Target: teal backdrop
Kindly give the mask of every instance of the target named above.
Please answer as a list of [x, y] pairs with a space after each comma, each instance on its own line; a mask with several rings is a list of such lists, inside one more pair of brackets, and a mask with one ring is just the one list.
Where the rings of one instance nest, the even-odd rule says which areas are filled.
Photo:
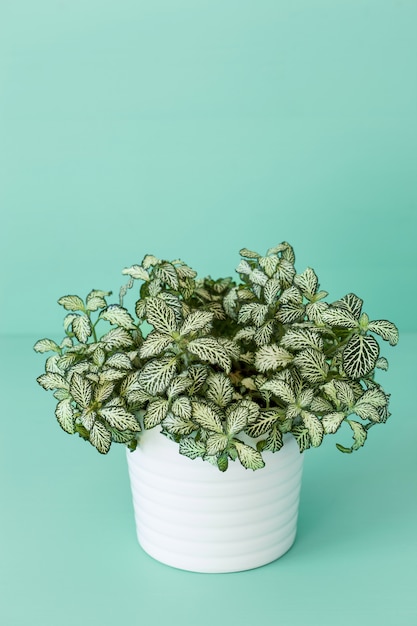
[[[110, 626], [117, 624], [204, 626], [222, 624], [300, 626], [411, 626], [417, 623], [415, 592], [417, 552], [417, 434], [413, 391], [416, 379], [417, 159], [417, 1], [411, 0], [0, 0], [0, 381], [2, 387], [0, 453], [0, 623], [5, 626]], [[284, 558], [259, 570], [231, 575], [197, 575], [168, 568], [145, 556], [136, 542], [124, 451], [120, 447], [103, 458], [77, 438], [66, 436], [55, 422], [53, 398], [35, 384], [44, 362], [31, 348], [38, 337], [61, 338], [63, 311], [56, 302], [62, 294], [87, 294], [92, 288], [117, 291], [124, 280], [120, 271], [151, 253], [166, 259], [182, 258], [202, 275], [233, 276], [242, 246], [262, 252], [284, 240], [294, 245], [299, 272], [312, 265], [333, 301], [352, 290], [365, 300], [365, 309], [372, 319], [389, 318], [399, 326], [401, 339], [397, 348], [383, 347], [391, 365], [382, 382], [391, 395], [392, 416], [355, 455], [340, 455], [332, 438], [306, 455], [297, 543]]]

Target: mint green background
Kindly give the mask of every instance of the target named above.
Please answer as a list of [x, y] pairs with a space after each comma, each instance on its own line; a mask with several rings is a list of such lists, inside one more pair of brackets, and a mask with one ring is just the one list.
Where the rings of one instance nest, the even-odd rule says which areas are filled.
[[[0, 441], [0, 623], [9, 626], [70, 626], [156, 623], [210, 626], [219, 623], [343, 626], [410, 626], [417, 621], [415, 594], [417, 552], [416, 445], [415, 407], [408, 392], [415, 384], [416, 324], [416, 268], [417, 2], [405, 0], [238, 1], [224, 0], [118, 0], [15, 0], [0, 3], [0, 253], [2, 433]], [[33, 382], [42, 369], [42, 358], [31, 350], [35, 340], [44, 335], [60, 339], [62, 314], [55, 301], [65, 293], [86, 293], [92, 288], [119, 290], [121, 269], [151, 252], [166, 258], [182, 257], [202, 274], [232, 275], [242, 245], [262, 251], [285, 239], [295, 246], [299, 271], [310, 264], [334, 299], [352, 290], [364, 298], [369, 316], [395, 320], [402, 334], [398, 348], [385, 347], [391, 368], [381, 376], [392, 395], [392, 417], [386, 425], [372, 431], [366, 449], [350, 457], [338, 453], [330, 436], [321, 449], [306, 455], [298, 540], [292, 550], [276, 563], [252, 572], [220, 576], [197, 575], [170, 569], [153, 561], [137, 547], [123, 448], [103, 458], [80, 441], [62, 434], [53, 416], [53, 399]]]

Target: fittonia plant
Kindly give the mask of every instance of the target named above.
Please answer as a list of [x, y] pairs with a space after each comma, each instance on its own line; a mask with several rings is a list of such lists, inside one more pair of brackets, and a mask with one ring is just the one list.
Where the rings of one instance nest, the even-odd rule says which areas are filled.
[[[388, 320], [371, 321], [362, 310], [363, 300], [351, 293], [332, 303], [326, 303], [327, 292], [319, 290], [318, 278], [311, 267], [297, 275], [293, 248], [285, 242], [269, 250], [265, 256], [242, 248], [237, 278], [199, 279], [193, 269], [179, 260], [168, 262], [146, 254], [141, 264], [122, 270], [130, 279], [121, 289], [119, 303], [107, 303], [111, 292], [92, 290], [84, 300], [76, 295], [64, 296], [58, 301], [68, 312], [64, 320], [65, 337], [60, 344], [50, 339], [41, 339], [33, 346], [37, 352], [53, 352], [46, 361], [46, 372], [36, 379], [44, 389], [53, 390], [57, 402], [55, 413], [60, 425], [69, 434], [78, 434], [105, 455], [113, 442], [125, 444], [133, 451], [140, 442], [140, 430], [156, 428], [179, 444], [179, 452], [193, 459], [201, 457], [225, 472], [229, 461], [238, 459], [245, 468], [258, 469], [264, 466], [263, 451], [278, 452], [283, 445], [283, 434], [292, 432], [301, 451], [321, 445], [324, 436], [338, 432], [344, 424], [350, 428], [354, 443], [349, 447], [337, 444], [341, 452], [351, 452], [363, 446], [370, 428], [387, 420], [389, 397], [374, 377], [376, 368], [386, 370], [389, 362], [382, 356], [374, 334], [394, 345], [398, 342], [398, 329]], [[139, 296], [132, 314], [123, 306], [127, 290], [139, 285]]]

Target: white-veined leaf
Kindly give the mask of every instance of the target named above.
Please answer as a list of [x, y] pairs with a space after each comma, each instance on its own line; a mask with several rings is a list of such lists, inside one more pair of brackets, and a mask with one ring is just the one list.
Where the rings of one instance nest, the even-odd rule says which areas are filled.
[[101, 408], [100, 413], [101, 417], [113, 428], [122, 431], [128, 430], [134, 432], [140, 432], [140, 426], [133, 414], [129, 412], [121, 406], [112, 406], [108, 405], [105, 407]]
[[257, 438], [262, 435], [266, 433], [270, 430], [280, 417], [279, 413], [275, 410], [270, 409], [272, 410], [262, 411], [254, 423], [249, 424], [245, 431], [249, 436], [253, 438]]
[[54, 351], [55, 352], [60, 353], [60, 347], [54, 341], [50, 339], [45, 338], [36, 342], [34, 346], [34, 349], [36, 352], [43, 353], [50, 351]]
[[115, 368], [106, 368], [101, 371], [99, 377], [100, 385], [107, 381], [117, 381], [123, 379], [126, 374], [126, 372], [122, 370]]
[[296, 273], [292, 262], [285, 258], [281, 258], [275, 274], [275, 277], [279, 279], [281, 285], [284, 289], [289, 287], [292, 285], [293, 279]]
[[257, 329], [253, 337], [254, 341], [259, 348], [270, 343], [274, 330], [274, 320], [269, 320]]
[[237, 451], [238, 456], [241, 463], [246, 469], [250, 469], [255, 470], [263, 468], [265, 464], [261, 455], [259, 452], [250, 446], [238, 440], [234, 439], [233, 443]]
[[238, 323], [241, 324], [245, 324], [251, 320], [252, 318], [252, 313], [253, 309], [257, 306], [257, 303], [250, 302], [242, 305], [239, 311], [238, 318]]
[[123, 276], [124, 275], [128, 275], [135, 279], [141, 279], [139, 280], [149, 281], [149, 274], [146, 269], [145, 270], [142, 266], [135, 264], [128, 268], [124, 268], [122, 271]]
[[324, 322], [332, 326], [347, 328], [358, 328], [358, 320], [354, 316], [348, 309], [331, 306], [329, 306], [322, 313], [322, 318]]
[[[47, 358], [45, 364], [45, 372], [53, 372], [62, 375], [66, 368], [63, 364], [63, 360], [66, 355], [63, 357], [56, 353]], [[74, 357], [75, 361], [77, 357], [74, 355], [69, 355], [70, 357]]]
[[307, 299], [312, 299], [318, 288], [318, 280], [317, 276], [312, 268], [308, 267], [305, 271], [300, 274], [294, 276], [294, 283], [302, 292]]
[[138, 377], [138, 382], [143, 389], [148, 392], [155, 395], [165, 391], [175, 375], [176, 371], [176, 365], [175, 358], [169, 357], [163, 357], [159, 359], [155, 359], [145, 364]]
[[252, 269], [248, 262], [246, 260], [242, 259], [239, 264], [236, 268], [236, 272], [240, 274], [250, 275], [252, 271]]
[[182, 375], [175, 378], [170, 384], [167, 390], [167, 395], [170, 400], [178, 396], [186, 390], [192, 384], [192, 380], [187, 376]]
[[192, 459], [204, 456], [206, 451], [205, 445], [200, 441], [196, 442], [194, 438], [190, 437], [186, 437], [181, 440], [179, 444], [179, 453]]
[[164, 420], [167, 415], [169, 407], [169, 404], [167, 400], [162, 398], [157, 398], [157, 399], [149, 403], [144, 418], [144, 425], [146, 429], [150, 429], [159, 424]]
[[274, 378], [265, 383], [261, 388], [263, 390], [268, 390], [272, 392], [272, 394], [280, 398], [287, 403], [294, 403], [296, 399], [293, 391], [289, 384], [280, 379]]
[[264, 322], [266, 316], [268, 312], [268, 307], [269, 306], [257, 303], [254, 303], [251, 313], [251, 318], [254, 322], [255, 326], [259, 328]]
[[147, 358], [158, 355], [171, 345], [173, 342], [172, 337], [166, 334], [156, 331], [152, 331], [146, 338], [140, 349], [139, 354], [141, 358]]
[[255, 367], [261, 372], [265, 372], [269, 370], [275, 370], [280, 367], [286, 367], [294, 359], [293, 355], [283, 348], [275, 344], [271, 344], [269, 345], [263, 346], [256, 352], [255, 359]]
[[57, 389], [53, 394], [53, 395], [58, 401], [70, 398], [70, 395], [68, 390], [64, 389]]
[[106, 354], [103, 348], [99, 345], [95, 349], [93, 353], [93, 361], [96, 366], [101, 367], [102, 367], [106, 359]]
[[264, 298], [266, 303], [270, 305], [276, 301], [278, 294], [280, 290], [280, 284], [279, 280], [273, 278], [268, 280], [265, 284], [264, 289]]
[[336, 390], [336, 396], [341, 402], [345, 407], [351, 408], [355, 401], [355, 397], [354, 392], [352, 388], [347, 382], [335, 380], [334, 382], [334, 386]]
[[379, 346], [376, 340], [370, 336], [354, 335], [349, 341], [343, 352], [343, 367], [347, 375], [354, 379], [361, 378], [373, 370], [377, 361], [379, 354]]
[[385, 357], [379, 357], [376, 362], [374, 366], [382, 370], [387, 371], [389, 366], [388, 361]]
[[162, 262], [155, 256], [151, 254], [147, 254], [144, 258], [141, 265], [144, 267], [142, 268], [148, 269], [152, 266], [156, 266]]
[[133, 340], [131, 336], [128, 331], [123, 328], [118, 327], [111, 330], [102, 337], [100, 341], [104, 345], [106, 349], [110, 350], [122, 348], [129, 347], [133, 345]]
[[323, 413], [332, 412], [333, 408], [332, 404], [327, 400], [319, 396], [315, 396], [317, 397], [314, 397], [311, 403], [310, 408], [313, 413]]
[[365, 428], [359, 423], [355, 421], [347, 420], [353, 432], [354, 443], [351, 450], [356, 450], [363, 446], [366, 440], [367, 436], [367, 432]]
[[388, 403], [388, 399], [385, 393], [380, 389], [374, 388], [369, 389], [361, 396], [356, 405], [357, 406], [363, 403], [369, 404], [377, 408], [385, 407]]
[[177, 274], [178, 276], [181, 280], [188, 279], [193, 279], [197, 276], [197, 272], [190, 267], [186, 264], [179, 260], [175, 261], [175, 265]]
[[[279, 263], [279, 260], [277, 256], [271, 255], [272, 256], [261, 257], [259, 260], [259, 264], [267, 275], [268, 277], [272, 277], [276, 270]], [[279, 287], [279, 283], [277, 280], [278, 284]]]
[[185, 396], [180, 396], [175, 399], [172, 405], [171, 409], [173, 414], [179, 417], [184, 420], [190, 420], [192, 413], [192, 409], [191, 402], [189, 398]]
[[265, 441], [265, 443], [262, 443], [262, 451], [269, 451], [273, 453], [278, 452], [282, 448], [283, 444], [283, 439], [282, 434], [276, 424], [271, 428], [271, 432]]
[[84, 409], [81, 414], [80, 417], [82, 425], [89, 431], [91, 430], [95, 422], [97, 417], [97, 413], [95, 411]]
[[216, 455], [223, 451], [227, 448], [229, 442], [229, 438], [224, 434], [218, 433], [214, 433], [209, 435], [206, 442], [206, 452], [209, 456]]
[[311, 443], [313, 447], [319, 447], [323, 439], [324, 431], [323, 426], [320, 420], [313, 414], [307, 411], [302, 411], [301, 415], [304, 423], [309, 432]]
[[200, 402], [192, 402], [192, 419], [196, 422], [206, 430], [219, 433], [223, 433], [223, 431], [221, 419], [217, 413], [208, 405], [204, 403]]
[[200, 390], [207, 378], [209, 371], [207, 366], [201, 365], [193, 365], [188, 368], [187, 372], [187, 376], [191, 379], [192, 382], [189, 388], [189, 394], [192, 395], [196, 394]]
[[226, 430], [229, 436], [232, 436], [237, 434], [246, 428], [248, 421], [249, 411], [243, 404], [239, 403], [237, 406], [233, 406], [227, 411], [226, 424]]
[[201, 310], [197, 310], [192, 312], [185, 318], [184, 322], [179, 331], [180, 335], [184, 336], [192, 332], [195, 332], [206, 328], [210, 326], [212, 322], [213, 318], [213, 312]]
[[89, 437], [91, 443], [101, 454], [105, 454], [109, 451], [111, 444], [111, 434], [105, 427], [102, 423], [96, 420], [90, 432]]
[[235, 341], [248, 341], [254, 338], [254, 336], [257, 331], [257, 329], [253, 326], [249, 326], [244, 328], [243, 328], [237, 332], [234, 338]]
[[296, 440], [299, 447], [301, 453], [310, 448], [311, 444], [310, 436], [309, 431], [306, 427], [299, 425], [301, 426], [296, 426], [292, 428], [292, 433]]
[[77, 314], [71, 313], [67, 315], [66, 315], [63, 322], [64, 330], [67, 331], [71, 326], [74, 319], [76, 318]]
[[105, 298], [111, 294], [111, 292], [106, 292], [99, 290], [93, 290], [87, 295], [86, 302], [86, 309], [92, 312], [97, 310], [101, 308], [105, 308], [107, 305]]
[[332, 412], [323, 416], [321, 420], [322, 425], [324, 429], [324, 434], [332, 434], [336, 432], [339, 428], [345, 418], [345, 413], [341, 412]]
[[188, 343], [187, 349], [191, 354], [195, 355], [204, 361], [206, 361], [212, 364], [218, 364], [226, 373], [230, 372], [231, 366], [231, 360], [226, 351], [214, 337], [201, 337], [203, 338], [198, 338]]
[[82, 408], [86, 408], [90, 405], [92, 397], [93, 391], [92, 385], [82, 376], [79, 373], [75, 372], [71, 379], [70, 387], [70, 391], [71, 395], [76, 403]]
[[75, 311], [84, 311], [85, 309], [83, 300], [79, 296], [75, 295], [67, 295], [62, 297], [58, 300], [58, 304], [62, 305], [66, 310]]
[[302, 320], [305, 314], [305, 308], [303, 304], [295, 304], [289, 303], [287, 304], [283, 304], [279, 309], [276, 316], [283, 324], [290, 324]]
[[252, 271], [251, 272], [249, 276], [250, 281], [255, 285], [262, 286], [264, 286], [268, 280], [268, 276], [260, 270], [256, 268]]
[[363, 304], [363, 300], [354, 294], [350, 293], [343, 297], [339, 300], [333, 303], [333, 306], [346, 309], [353, 315], [355, 319], [359, 320]]
[[234, 388], [229, 378], [224, 373], [216, 373], [209, 376], [207, 380], [208, 389], [206, 394], [208, 399], [221, 407], [227, 406], [233, 399]]
[[75, 412], [73, 407], [69, 398], [60, 401], [56, 406], [55, 410], [55, 414], [59, 423], [63, 430], [70, 434], [75, 434]]
[[328, 307], [328, 303], [317, 301], [316, 302], [308, 303], [305, 310], [307, 315], [308, 319], [314, 322], [318, 325], [324, 324], [323, 315], [324, 311], [326, 311]]
[[94, 395], [95, 401], [101, 403], [105, 401], [112, 395], [114, 388], [114, 383], [110, 381], [105, 381], [99, 385], [95, 388]]
[[281, 304], [302, 304], [303, 300], [302, 294], [298, 288], [294, 286], [285, 289], [281, 295], [279, 299]]
[[377, 408], [370, 404], [364, 403], [366, 402], [362, 402], [356, 404], [353, 410], [355, 414], [362, 418], [364, 420], [369, 420], [373, 422], [381, 422], [382, 420]]
[[184, 419], [179, 416], [169, 412], [164, 420], [162, 424], [163, 428], [169, 432], [175, 435], [187, 435], [196, 430], [197, 426], [192, 421], [188, 419]]
[[126, 353], [120, 352], [116, 352], [111, 356], [107, 359], [106, 366], [109, 367], [119, 369], [123, 369], [127, 370], [132, 369], [132, 364], [129, 358]]
[[41, 375], [37, 378], [37, 382], [46, 390], [60, 389], [64, 389], [69, 390], [69, 384], [67, 380], [61, 375], [55, 372], [48, 372]]
[[155, 272], [156, 276], [164, 283], [173, 289], [177, 291], [179, 286], [178, 281], [178, 276], [174, 266], [168, 262], [164, 262], [156, 267]]
[[86, 343], [88, 338], [92, 333], [92, 328], [90, 320], [87, 315], [83, 314], [75, 316], [72, 323], [72, 329], [77, 339], [81, 343]]
[[329, 367], [326, 361], [324, 354], [312, 348], [308, 348], [298, 353], [294, 358], [294, 363], [298, 368], [302, 377], [312, 383], [317, 382], [321, 382], [325, 380], [327, 376]]
[[132, 330], [136, 328], [134, 320], [128, 311], [123, 307], [119, 305], [113, 304], [100, 313], [99, 318], [107, 321], [111, 324], [117, 325], [117, 326], [126, 330]]
[[239, 252], [240, 256], [253, 259], [259, 258], [261, 256], [256, 252], [252, 251], [246, 248], [242, 248]]
[[282, 338], [281, 343], [283, 347], [295, 350], [302, 350], [309, 347], [314, 348], [320, 351], [323, 349], [323, 340], [320, 334], [308, 329], [296, 328], [289, 328]]
[[177, 330], [178, 326], [174, 310], [166, 303], [164, 299], [157, 297], [149, 298], [146, 305], [147, 320], [155, 329], [155, 330], [167, 335], [171, 335], [171, 333]]
[[386, 320], [376, 320], [370, 322], [368, 326], [368, 330], [377, 334], [385, 340], [390, 342], [388, 343], [393, 346], [397, 344], [399, 339], [399, 332], [397, 328], [393, 323]]

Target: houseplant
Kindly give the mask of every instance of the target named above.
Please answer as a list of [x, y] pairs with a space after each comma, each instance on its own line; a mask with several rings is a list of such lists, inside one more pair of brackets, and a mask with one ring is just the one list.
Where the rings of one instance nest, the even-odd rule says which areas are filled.
[[[93, 289], [84, 300], [76, 295], [63, 296], [58, 302], [67, 312], [64, 321], [65, 336], [61, 343], [41, 338], [33, 348], [40, 353], [53, 352], [46, 360], [45, 372], [36, 380], [44, 389], [52, 390], [57, 401], [55, 414], [62, 429], [91, 443], [101, 454], [107, 454], [113, 442], [126, 445], [140, 542], [150, 554], [172, 565], [200, 571], [228, 571], [257, 566], [280, 556], [294, 541], [301, 468], [300, 452], [321, 445], [324, 435], [333, 435], [347, 425], [353, 437], [352, 445], [336, 444], [340, 451], [348, 454], [364, 446], [370, 428], [387, 421], [389, 396], [375, 379], [375, 370], [389, 367], [374, 334], [394, 345], [398, 342], [398, 329], [388, 320], [371, 321], [362, 310], [363, 300], [351, 293], [328, 304], [313, 268], [297, 274], [293, 248], [285, 241], [262, 255], [242, 248], [237, 281], [230, 278], [198, 278], [195, 271], [180, 260], [169, 262], [147, 254], [141, 263], [122, 270], [129, 280], [121, 289], [118, 303], [107, 303], [112, 293]], [[168, 520], [159, 533], [164, 538], [171, 526], [186, 527], [186, 535], [193, 532], [178, 510], [184, 493], [172, 495], [175, 485], [190, 483], [200, 473], [202, 482], [190, 494], [189, 511], [202, 506], [202, 489], [214, 480], [213, 496], [225, 487], [228, 499], [245, 485], [259, 493], [265, 490], [267, 502], [255, 504], [269, 519], [278, 518], [285, 538], [274, 536], [275, 548], [255, 560], [239, 559], [243, 547], [232, 537], [218, 536], [222, 528], [221, 520], [205, 551], [209, 564], [195, 562], [195, 552], [204, 540], [204, 533], [191, 548], [183, 537], [170, 538], [162, 552], [146, 545], [146, 528], [152, 535], [166, 505], [158, 501], [158, 513], [141, 524], [139, 517], [148, 500], [159, 499], [152, 495], [152, 477], [163, 480], [154, 493], [172, 492]], [[227, 512], [229, 529], [237, 526], [231, 507], [239, 511], [237, 520], [243, 516], [236, 502], [228, 508], [224, 499], [208, 512], [210, 522], [196, 515], [196, 525], [209, 531]], [[251, 533], [255, 532], [253, 551], [272, 530], [255, 517]], [[139, 284], [139, 296], [131, 313], [124, 305], [128, 291]], [[267, 509], [271, 502], [280, 498], [292, 508], [286, 519], [280, 509]], [[176, 540], [180, 551], [190, 552], [188, 561], [170, 557]], [[235, 545], [235, 555], [225, 556], [224, 545]], [[270, 483], [268, 489], [257, 482], [263, 474]], [[275, 472], [286, 478], [281, 488]], [[232, 474], [231, 487], [221, 478]], [[222, 546], [217, 559], [215, 542]], [[176, 459], [183, 468], [176, 474]], [[250, 497], [243, 487], [244, 501]], [[181, 516], [172, 523], [174, 512]], [[133, 473], [143, 471], [138, 479]]]

